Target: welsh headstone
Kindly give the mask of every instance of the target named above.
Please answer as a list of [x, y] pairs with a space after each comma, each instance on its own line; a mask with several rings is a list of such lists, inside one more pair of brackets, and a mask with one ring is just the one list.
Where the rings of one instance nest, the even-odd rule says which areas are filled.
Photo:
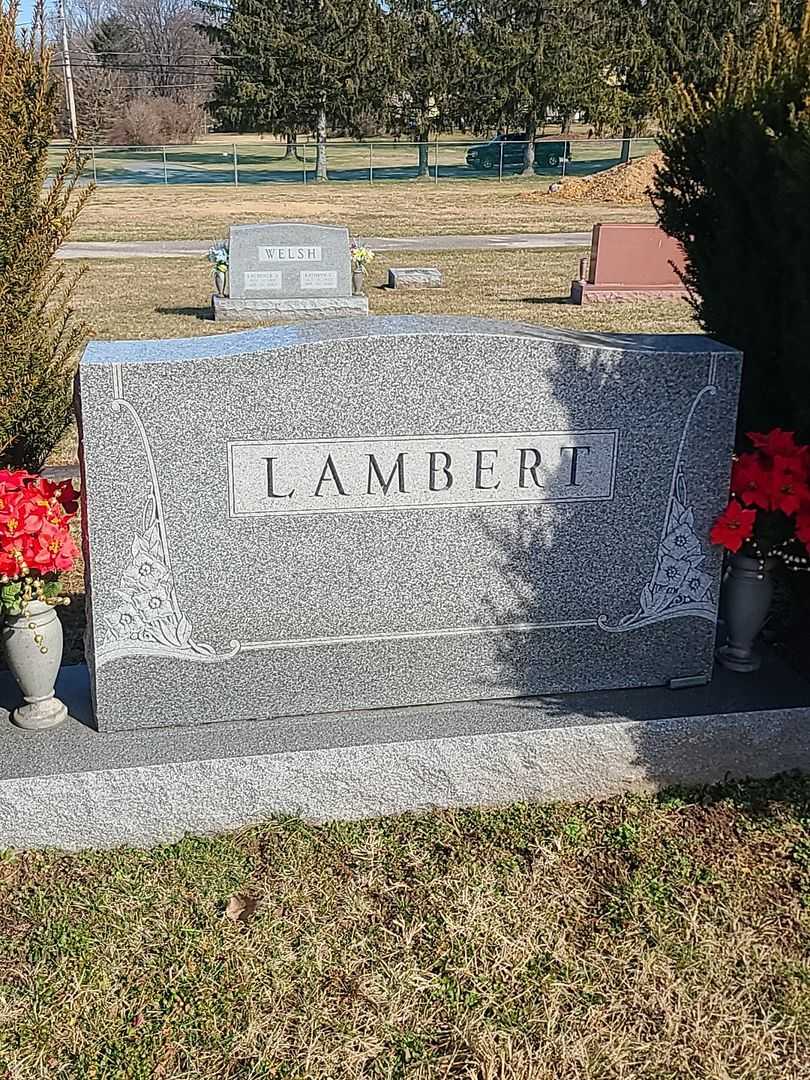
[[591, 335], [471, 318], [411, 316], [325, 322], [186, 340], [91, 343], [80, 362], [79, 379], [90, 612], [87, 651], [99, 729], [199, 724], [605, 688], [705, 683], [711, 676], [722, 555], [707, 542], [710, 525], [727, 500], [741, 355], [707, 338]]
[[368, 297], [352, 295], [350, 243], [348, 228], [279, 221], [279, 223], [231, 226], [229, 236], [228, 297], [213, 296], [213, 317], [218, 320], [272, 322], [277, 321], [364, 315], [368, 313]]
[[444, 285], [442, 272], [436, 267], [390, 267], [388, 273], [388, 288], [395, 288], [411, 287], [418, 288], [438, 288]]

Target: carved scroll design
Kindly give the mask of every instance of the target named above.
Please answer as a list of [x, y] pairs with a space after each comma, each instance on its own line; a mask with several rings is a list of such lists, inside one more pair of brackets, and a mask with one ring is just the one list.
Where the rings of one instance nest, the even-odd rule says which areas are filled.
[[697, 394], [687, 415], [676, 456], [667, 508], [652, 575], [643, 589], [636, 612], [623, 618], [616, 624], [610, 625], [606, 615], [599, 615], [598, 624], [603, 631], [615, 633], [625, 632], [679, 617], [693, 616], [716, 622], [717, 606], [712, 587], [713, 579], [703, 568], [707, 555], [694, 529], [694, 513], [689, 503], [683, 463], [683, 456], [690, 427], [702, 400], [716, 395], [717, 359], [711, 357], [706, 383]]
[[148, 437], [137, 411], [123, 396], [120, 365], [115, 365], [113, 372], [114, 397], [110, 407], [115, 413], [127, 412], [136, 426], [146, 457], [150, 474], [149, 489], [140, 527], [133, 537], [129, 562], [122, 574], [118, 591], [120, 601], [114, 610], [103, 617], [104, 636], [95, 653], [97, 667], [116, 658], [127, 656], [159, 656], [211, 663], [231, 658], [239, 649], [232, 646], [228, 652], [218, 654], [212, 646], [194, 640], [191, 622], [181, 609], [177, 595], [156, 468]]

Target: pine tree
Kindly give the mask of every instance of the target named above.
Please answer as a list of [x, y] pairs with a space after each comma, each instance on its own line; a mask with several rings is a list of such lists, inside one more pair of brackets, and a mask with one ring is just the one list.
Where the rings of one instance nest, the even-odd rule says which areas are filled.
[[476, 60], [470, 79], [469, 110], [474, 126], [482, 128], [519, 125], [525, 132], [524, 175], [534, 175], [534, 141], [550, 110], [562, 114], [564, 127], [572, 115], [580, 109], [607, 110], [609, 99], [620, 91], [614, 81], [610, 35], [600, 0], [453, 0]]
[[327, 180], [326, 134], [330, 126], [356, 131], [360, 117], [379, 107], [385, 83], [384, 15], [376, 0], [312, 0], [306, 4], [296, 0], [229, 0], [224, 6], [215, 2], [202, 5], [216, 19], [207, 31], [225, 57], [225, 70], [217, 86], [214, 108], [219, 118], [243, 130], [261, 130], [283, 135], [300, 130], [315, 132], [317, 140], [316, 180]]
[[389, 0], [387, 21], [387, 52], [393, 63], [392, 77], [388, 89], [388, 96], [397, 127], [409, 131], [418, 145], [419, 161], [418, 176], [428, 178], [428, 143], [431, 133], [451, 129], [464, 115], [467, 64], [468, 60], [459, 27], [443, 0]]
[[0, 0], [0, 338], [4, 352], [0, 371], [0, 461], [37, 469], [66, 429], [70, 419], [75, 354], [85, 335], [85, 327], [74, 313], [70, 299], [81, 271], [68, 273], [53, 257], [91, 191], [75, 189], [84, 162], [72, 147], [45, 189], [49, 145], [54, 133], [58, 104], [58, 87], [51, 75], [51, 55], [43, 40], [43, 0], [38, 0], [32, 32], [18, 38], [16, 27], [18, 0]]
[[807, 200], [810, 189], [810, 2], [797, 32], [792, 32], [782, 18], [777, 1], [750, 48], [728, 39], [719, 84], [708, 95], [682, 82], [678, 86], [671, 129], [660, 139], [665, 163], [654, 186], [654, 198], [663, 228], [682, 243], [687, 256], [686, 281], [694, 289], [696, 311], [703, 326], [712, 335], [741, 349], [745, 356], [740, 416], [740, 432], [778, 426], [798, 431], [805, 440], [810, 438], [810, 223]]

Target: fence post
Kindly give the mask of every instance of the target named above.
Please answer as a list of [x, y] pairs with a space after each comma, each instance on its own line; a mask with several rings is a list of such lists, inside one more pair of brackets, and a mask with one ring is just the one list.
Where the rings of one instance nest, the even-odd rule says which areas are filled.
[[504, 142], [502, 138], [499, 144], [499, 173], [498, 178], [502, 182], [503, 174]]
[[568, 163], [568, 157], [566, 151], [566, 143], [569, 141], [564, 139], [563, 142], [563, 152], [561, 156], [561, 181], [565, 179], [566, 172], [566, 168]]
[[439, 177], [439, 144], [438, 133], [437, 133], [434, 144], [434, 177], [435, 183], [438, 183]]
[[162, 148], [163, 178], [164, 178], [164, 184], [168, 184], [167, 162], [166, 151], [165, 145]]
[[235, 186], [239, 185], [238, 160], [237, 145], [234, 141], [232, 145], [233, 173], [233, 181]]
[[307, 144], [305, 139], [302, 148], [302, 160], [303, 182], [306, 186], [307, 182], [307, 167], [306, 156]]
[[373, 142], [369, 146], [369, 183], [373, 185]]
[[93, 181], [95, 185], [97, 182], [97, 167], [96, 163], [95, 150], [94, 146], [91, 146], [91, 155], [92, 163]]

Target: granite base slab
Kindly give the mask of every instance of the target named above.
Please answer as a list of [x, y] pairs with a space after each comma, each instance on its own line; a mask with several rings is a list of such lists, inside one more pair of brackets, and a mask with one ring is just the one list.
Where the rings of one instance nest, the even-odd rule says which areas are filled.
[[688, 299], [690, 292], [681, 286], [645, 286], [635, 285], [631, 286], [600, 284], [593, 284], [574, 279], [571, 285], [570, 302], [579, 305], [603, 302], [625, 302], [642, 301], [651, 299], [670, 300]]
[[311, 819], [351, 819], [431, 808], [532, 800], [601, 798], [629, 790], [650, 790], [674, 784], [696, 784], [810, 768], [810, 684], [771, 655], [758, 673], [744, 676], [720, 670], [711, 685], [681, 690], [639, 689], [459, 703], [187, 727], [99, 733], [92, 726], [88, 675], [85, 666], [63, 668], [57, 688], [72, 716], [62, 727], [41, 733], [24, 732], [10, 725], [7, 714], [19, 699], [10, 674], [0, 671], [0, 846], [81, 848], [170, 842], [188, 833], [209, 833], [255, 823], [275, 813], [298, 814]]
[[293, 320], [330, 319], [340, 317], [355, 317], [369, 315], [368, 297], [363, 296], [316, 298], [295, 298], [274, 300], [266, 298], [233, 298], [214, 295], [212, 299], [213, 320], [220, 321], [252, 322], [263, 324]]

